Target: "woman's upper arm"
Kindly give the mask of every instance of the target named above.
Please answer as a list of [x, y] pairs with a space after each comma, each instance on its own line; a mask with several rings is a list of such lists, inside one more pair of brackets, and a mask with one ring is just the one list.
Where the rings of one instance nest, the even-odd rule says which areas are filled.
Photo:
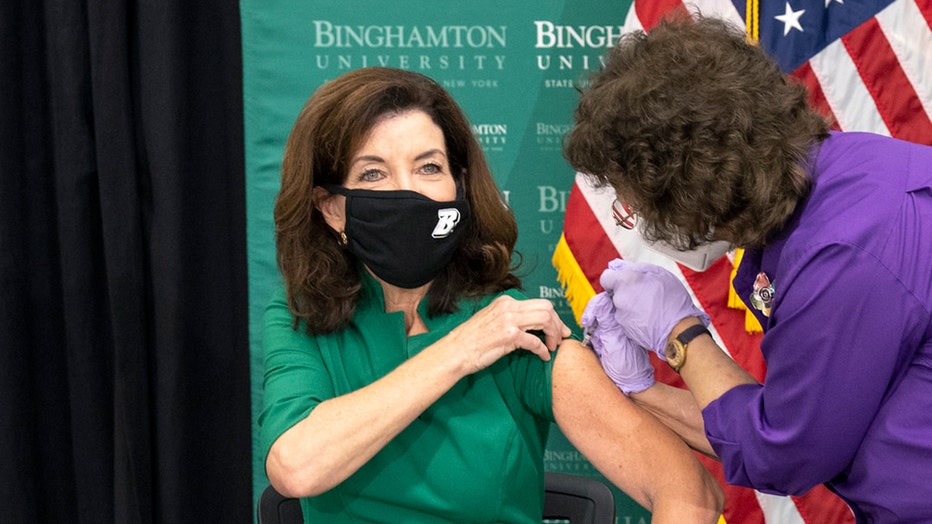
[[299, 329], [292, 329], [293, 318], [284, 299], [281, 295], [275, 298], [267, 307], [263, 319], [263, 360], [265, 366], [263, 396], [263, 409], [259, 417], [260, 435], [260, 449], [264, 457], [278, 438], [295, 424], [307, 417], [313, 408], [322, 401], [333, 396], [333, 388], [314, 338]]
[[720, 487], [683, 441], [657, 419], [634, 405], [606, 376], [593, 352], [576, 341], [565, 341], [558, 351], [553, 370], [553, 409], [556, 420], [564, 434], [577, 449], [584, 454], [603, 475], [643, 506], [652, 511], [658, 510], [658, 504], [667, 509], [673, 508], [679, 517], [702, 520], [711, 515], [713, 522], [721, 509], [722, 499]]

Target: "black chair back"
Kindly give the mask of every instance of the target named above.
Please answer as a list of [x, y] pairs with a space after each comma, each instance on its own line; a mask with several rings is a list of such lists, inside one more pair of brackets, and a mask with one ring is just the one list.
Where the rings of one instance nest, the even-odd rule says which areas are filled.
[[270, 485], [265, 488], [260, 496], [257, 509], [258, 517], [258, 524], [304, 524], [304, 519], [299, 500], [292, 498], [287, 498], [280, 494]]
[[543, 516], [544, 520], [568, 521], [572, 524], [615, 524], [616, 508], [613, 493], [606, 484], [596, 478], [551, 472], [545, 474], [545, 487], [546, 491]]

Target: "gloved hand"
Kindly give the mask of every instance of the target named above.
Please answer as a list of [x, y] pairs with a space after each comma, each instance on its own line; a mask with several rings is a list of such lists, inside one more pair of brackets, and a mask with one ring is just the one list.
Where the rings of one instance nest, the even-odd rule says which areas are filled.
[[665, 348], [668, 338], [676, 324], [682, 319], [692, 316], [698, 317], [703, 324], [708, 326], [710, 320], [708, 315], [696, 306], [682, 283], [670, 272], [656, 265], [632, 262], [619, 259], [614, 259], [600, 277], [600, 282], [606, 293], [611, 297], [615, 310], [615, 318], [630, 340], [640, 346], [654, 351], [662, 360], [666, 361]]
[[614, 309], [611, 298], [603, 291], [589, 301], [581, 317], [581, 322], [584, 328], [585, 340], [597, 355], [604, 370], [610, 379], [626, 394], [643, 391], [654, 384], [654, 372], [647, 351], [629, 340], [615, 318]]

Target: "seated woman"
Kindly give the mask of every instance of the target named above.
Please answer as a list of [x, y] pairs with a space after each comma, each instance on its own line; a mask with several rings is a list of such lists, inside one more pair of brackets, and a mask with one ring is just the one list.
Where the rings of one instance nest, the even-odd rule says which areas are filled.
[[543, 457], [549, 425], [555, 420], [567, 437], [606, 477], [650, 511], [656, 522], [716, 522], [723, 503], [721, 489], [682, 441], [650, 415], [634, 407], [604, 374], [594, 353], [574, 340], [561, 340], [571, 334], [547, 300], [523, 297], [511, 263], [518, 230], [513, 214], [502, 199], [463, 111], [434, 80], [410, 71], [368, 67], [348, 73], [319, 87], [304, 106], [287, 141], [275, 213], [277, 258], [285, 284], [270, 302], [264, 317], [265, 406], [260, 418], [262, 448], [271, 485], [287, 496], [300, 498], [307, 522], [540, 522], [543, 500]]

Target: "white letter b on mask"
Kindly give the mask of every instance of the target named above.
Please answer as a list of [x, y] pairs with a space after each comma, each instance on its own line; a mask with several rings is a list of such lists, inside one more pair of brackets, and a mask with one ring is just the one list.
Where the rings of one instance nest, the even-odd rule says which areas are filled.
[[461, 216], [459, 210], [455, 208], [446, 208], [438, 210], [438, 221], [431, 235], [434, 238], [443, 238], [449, 235], [450, 233], [459, 222]]

